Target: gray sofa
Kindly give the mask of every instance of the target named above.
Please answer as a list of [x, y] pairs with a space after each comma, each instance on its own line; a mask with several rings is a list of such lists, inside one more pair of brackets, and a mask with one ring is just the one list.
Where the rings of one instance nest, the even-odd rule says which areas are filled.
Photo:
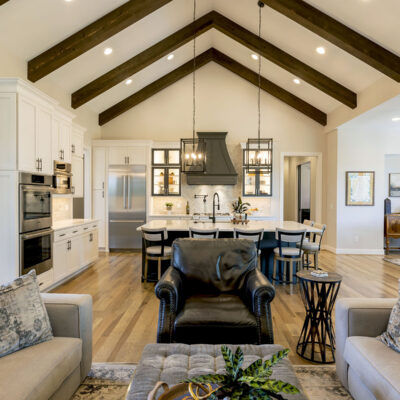
[[337, 301], [335, 321], [336, 325], [336, 367], [337, 373], [342, 383], [349, 391], [355, 400], [400, 400], [400, 354], [385, 345], [376, 339], [378, 335], [382, 334], [386, 329], [391, 311], [397, 299], [363, 299], [341, 299]]
[[53, 331], [54, 339], [21, 350], [1, 358], [0, 359], [0, 398], [16, 400], [65, 400], [70, 399], [91, 368], [92, 356], [92, 298], [88, 295], [42, 294]]

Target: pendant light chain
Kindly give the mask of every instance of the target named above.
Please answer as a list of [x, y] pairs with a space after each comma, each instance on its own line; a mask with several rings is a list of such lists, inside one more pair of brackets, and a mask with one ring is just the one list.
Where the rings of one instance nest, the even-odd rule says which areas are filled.
[[[193, 137], [193, 152], [195, 148], [195, 139], [196, 117], [196, 32], [194, 33], [193, 46], [193, 133], [192, 131]], [[195, 22], [196, 16], [196, 0], [194, 0], [193, 7], [193, 22]]]
[[[260, 151], [261, 131], [261, 54], [258, 54], [258, 148]], [[262, 23], [261, 12], [262, 8], [263, 7], [259, 6], [259, 37], [261, 40], [261, 21]]]

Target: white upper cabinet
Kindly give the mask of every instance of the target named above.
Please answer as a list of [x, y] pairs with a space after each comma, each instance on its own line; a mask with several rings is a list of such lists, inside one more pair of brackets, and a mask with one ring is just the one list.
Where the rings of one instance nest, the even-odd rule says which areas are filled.
[[72, 156], [81, 157], [83, 157], [84, 137], [84, 133], [86, 131], [82, 128], [74, 124], [72, 127], [71, 146], [71, 148]]
[[106, 170], [106, 148], [102, 147], [94, 147], [93, 150], [93, 185], [92, 183], [93, 190], [105, 190]]
[[146, 164], [146, 151], [145, 147], [111, 147], [109, 151], [109, 165], [142, 165]]
[[53, 173], [52, 145], [52, 109], [47, 109], [41, 106], [36, 106], [36, 156], [38, 160], [39, 166], [39, 171], [42, 173], [52, 175]]
[[84, 193], [84, 170], [83, 159], [84, 158], [73, 155], [72, 158], [72, 193], [73, 197], [77, 197], [78, 198], [83, 197]]
[[22, 79], [14, 78], [0, 78], [0, 170], [15, 170], [36, 173], [53, 174], [53, 160], [71, 162], [71, 139], [73, 114], [59, 106], [56, 101]]
[[36, 155], [36, 107], [33, 100], [25, 98], [20, 95], [18, 99], [18, 169], [22, 171], [31, 172], [39, 172], [39, 161]]

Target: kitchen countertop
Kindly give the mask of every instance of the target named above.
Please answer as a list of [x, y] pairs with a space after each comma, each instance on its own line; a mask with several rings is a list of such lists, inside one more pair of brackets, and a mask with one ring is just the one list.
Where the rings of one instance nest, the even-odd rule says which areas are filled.
[[52, 229], [56, 231], [62, 229], [70, 228], [73, 227], [81, 225], [89, 224], [94, 222], [98, 222], [98, 220], [94, 219], [69, 219], [65, 220], [57, 221], [53, 222]]
[[213, 229], [217, 228], [223, 232], [230, 232], [237, 228], [250, 230], [257, 229], [264, 229], [265, 232], [275, 232], [276, 228], [278, 228], [290, 230], [305, 229], [309, 232], [320, 232], [320, 230], [315, 228], [292, 221], [273, 221], [269, 220], [259, 221], [251, 221], [247, 224], [243, 224], [236, 225], [230, 222], [216, 222], [215, 224], [211, 222], [196, 222], [192, 220], [178, 220], [170, 219], [166, 220], [153, 220], [137, 228], [138, 232], [143, 228], [158, 229], [167, 228], [168, 231], [189, 231], [190, 227], [201, 229]]

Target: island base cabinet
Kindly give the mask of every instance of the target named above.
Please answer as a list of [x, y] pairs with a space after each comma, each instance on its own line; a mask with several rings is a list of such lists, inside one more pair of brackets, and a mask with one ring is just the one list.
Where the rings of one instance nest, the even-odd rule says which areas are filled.
[[86, 233], [83, 237], [82, 244], [83, 242], [83, 266], [87, 265], [97, 260], [98, 256], [98, 230], [89, 233]]
[[56, 282], [61, 280], [65, 278], [68, 274], [69, 266], [68, 268], [69, 262], [68, 258], [69, 252], [69, 240], [63, 240], [65, 241], [58, 242], [53, 244], [53, 259], [54, 281]]

